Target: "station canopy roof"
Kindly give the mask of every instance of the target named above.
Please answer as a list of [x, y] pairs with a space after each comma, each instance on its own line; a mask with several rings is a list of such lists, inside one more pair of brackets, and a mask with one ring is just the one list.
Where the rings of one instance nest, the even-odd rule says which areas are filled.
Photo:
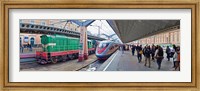
[[123, 43], [126, 43], [146, 37], [159, 33], [166, 31], [169, 31], [165, 29], [167, 28], [180, 25], [180, 20], [107, 20], [108, 23], [119, 37]]

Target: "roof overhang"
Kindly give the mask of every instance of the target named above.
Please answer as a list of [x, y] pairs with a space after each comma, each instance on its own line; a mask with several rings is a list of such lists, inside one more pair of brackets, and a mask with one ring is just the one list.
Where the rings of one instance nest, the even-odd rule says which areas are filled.
[[136, 40], [146, 37], [162, 32], [172, 30], [170, 29], [166, 30], [166, 29], [172, 27], [181, 25], [180, 24], [180, 20], [107, 20], [108, 23], [112, 28], [124, 44], [125, 43], [126, 43]]

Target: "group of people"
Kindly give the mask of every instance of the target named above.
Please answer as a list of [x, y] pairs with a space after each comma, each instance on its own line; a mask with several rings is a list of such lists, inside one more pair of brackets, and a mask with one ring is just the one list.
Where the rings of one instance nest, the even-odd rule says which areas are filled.
[[[24, 45], [20, 44], [20, 52], [23, 53], [24, 49]], [[27, 50], [28, 48], [30, 52], [32, 51], [32, 47], [28, 42], [27, 46]]]
[[167, 46], [166, 51], [168, 61], [170, 61], [170, 58], [173, 58], [173, 69], [174, 67], [176, 71], [177, 69], [180, 70], [180, 47], [178, 46], [173, 45], [173, 49], [170, 49], [169, 46]]
[[[149, 69], [151, 66], [151, 60], [155, 62], [155, 58], [158, 66], [158, 70], [160, 70], [162, 61], [164, 57], [164, 51], [162, 47], [158, 45], [157, 46], [153, 45], [152, 46], [148, 45], [147, 45], [143, 47], [141, 46], [143, 45], [138, 46], [140, 45], [134, 46], [136, 45], [132, 45], [131, 47], [132, 51], [132, 55], [135, 55], [135, 50], [137, 53], [138, 62], [139, 64], [142, 60], [142, 54], [144, 57], [145, 62], [144, 66], [147, 66], [147, 62], [148, 64]], [[166, 51], [168, 61], [170, 61], [171, 57], [173, 60], [173, 69], [174, 67], [176, 71], [177, 69], [180, 70], [180, 49], [179, 45], [177, 48], [174, 44], [173, 46], [173, 49], [170, 49], [168, 45]]]

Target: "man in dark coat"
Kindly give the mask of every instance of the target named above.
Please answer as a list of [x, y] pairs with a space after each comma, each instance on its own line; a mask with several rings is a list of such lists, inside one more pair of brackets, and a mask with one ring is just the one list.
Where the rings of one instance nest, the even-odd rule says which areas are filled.
[[135, 45], [132, 45], [132, 55], [134, 55], [135, 51]]
[[170, 61], [170, 57], [171, 51], [169, 47], [170, 46], [167, 46], [166, 51], [168, 61]]
[[151, 52], [150, 46], [147, 46], [145, 50], [144, 49], [145, 58], [145, 62], [144, 66], [146, 66], [148, 60], [149, 67], [150, 69], [151, 64], [150, 60]]

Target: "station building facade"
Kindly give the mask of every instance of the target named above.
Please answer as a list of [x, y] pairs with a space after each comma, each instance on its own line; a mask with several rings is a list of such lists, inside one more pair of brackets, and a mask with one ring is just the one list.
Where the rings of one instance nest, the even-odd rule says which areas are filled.
[[181, 37], [180, 34], [180, 30], [179, 26], [171, 29], [172, 28], [168, 28], [172, 30], [167, 30], [166, 32], [158, 33], [158, 34], [143, 38], [132, 42], [132, 44], [137, 45], [144, 45], [142, 46], [149, 44], [147, 45], [152, 45], [152, 44], [156, 45], [160, 45], [164, 47], [168, 46], [172, 46], [174, 44], [178, 46], [180, 46], [180, 40], [181, 42], [180, 37]]
[[[40, 25], [55, 27], [60, 28], [66, 29], [68, 30], [80, 32], [80, 29], [78, 25], [72, 22], [67, 22], [67, 20], [61, 19], [22, 19], [18, 21], [21, 23], [26, 23]], [[38, 34], [24, 33], [20, 33], [20, 44], [23, 45], [31, 44], [33, 46], [39, 46], [41, 45], [40, 36], [43, 34]]]

